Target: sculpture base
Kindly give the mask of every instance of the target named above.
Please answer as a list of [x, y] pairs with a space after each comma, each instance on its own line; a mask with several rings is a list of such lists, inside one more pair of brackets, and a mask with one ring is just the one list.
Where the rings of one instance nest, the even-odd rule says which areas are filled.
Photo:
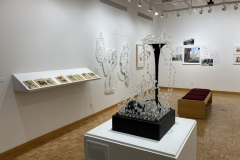
[[146, 138], [152, 139], [155, 140], [160, 141], [162, 138], [170, 129], [175, 123], [175, 110], [171, 109], [170, 110], [165, 116], [161, 118], [159, 122], [154, 122], [143, 120], [133, 118], [122, 116], [116, 114], [112, 116], [112, 130], [121, 132]]

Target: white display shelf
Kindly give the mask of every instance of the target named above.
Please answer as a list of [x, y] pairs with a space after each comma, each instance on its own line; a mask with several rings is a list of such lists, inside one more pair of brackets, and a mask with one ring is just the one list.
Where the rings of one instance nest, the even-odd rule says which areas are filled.
[[[78, 74], [80, 75], [83, 73], [88, 73], [93, 72], [87, 68], [77, 68], [75, 69], [56, 70], [51, 71], [35, 72], [25, 73], [13, 74], [13, 90], [16, 91], [27, 92], [31, 92], [43, 90], [48, 89], [59, 87], [73, 84], [77, 84], [90, 81], [102, 79], [97, 75], [95, 75], [99, 78], [91, 79], [86, 79], [83, 81], [72, 82], [65, 76], [70, 75]], [[33, 89], [29, 89], [23, 82], [24, 81], [31, 80], [35, 82], [34, 80], [36, 79], [40, 79], [43, 78], [52, 78], [57, 84], [57, 85], [42, 87], [37, 88]], [[70, 82], [68, 83], [61, 84], [55, 77], [60, 76], [62, 75]]]

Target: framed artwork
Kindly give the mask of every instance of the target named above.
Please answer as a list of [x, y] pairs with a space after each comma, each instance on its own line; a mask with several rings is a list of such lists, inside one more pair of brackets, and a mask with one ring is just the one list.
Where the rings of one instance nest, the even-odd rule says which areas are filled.
[[184, 52], [183, 57], [184, 55], [183, 60], [183, 64], [201, 64], [201, 50], [199, 46], [184, 46]]
[[23, 81], [24, 84], [30, 89], [32, 89], [39, 88], [36, 83], [31, 80], [26, 80], [28, 81]]
[[201, 61], [201, 65], [204, 66], [213, 66], [213, 59], [202, 59]]
[[233, 54], [235, 55], [236, 54], [240, 54], [240, 45], [236, 45], [235, 47], [234, 45], [234, 49]]
[[72, 75], [68, 75], [66, 76], [70, 81], [75, 82], [77, 82], [79, 80]]
[[55, 77], [60, 83], [65, 84], [63, 83], [67, 83], [70, 82], [66, 79], [61, 75], [62, 76]]
[[233, 55], [233, 64], [236, 65], [240, 65], [240, 55]]
[[39, 79], [35, 79], [34, 81], [41, 87], [47, 87], [48, 85], [49, 84], [45, 81], [44, 80], [43, 78]]
[[83, 81], [86, 79], [84, 78], [80, 75], [78, 74], [74, 74], [76, 75], [72, 75], [75, 76], [78, 80]]
[[173, 54], [172, 59], [172, 61], [182, 61], [182, 47], [176, 47], [175, 52], [175, 54]]
[[95, 78], [99, 78], [93, 73], [88, 73], [91, 77], [95, 79]]
[[83, 73], [81, 74], [84, 78], [88, 79], [92, 79], [91, 76], [90, 77], [87, 73]]
[[194, 45], [194, 40], [196, 39], [192, 38], [183, 38], [183, 45]]
[[135, 67], [139, 68], [144, 67], [145, 63], [144, 57], [145, 55], [145, 49], [144, 45], [138, 44], [136, 46], [136, 60], [137, 60], [136, 64], [137, 66]]
[[47, 86], [56, 85], [58, 84], [50, 78], [45, 78], [47, 79], [42, 79], [49, 85]]

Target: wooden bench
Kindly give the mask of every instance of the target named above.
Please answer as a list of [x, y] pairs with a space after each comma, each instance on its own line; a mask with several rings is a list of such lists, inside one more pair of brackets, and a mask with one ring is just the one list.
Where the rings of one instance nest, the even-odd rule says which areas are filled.
[[206, 104], [212, 104], [212, 94], [210, 90], [206, 89], [193, 89], [187, 93], [183, 98], [178, 100], [178, 115], [180, 116], [198, 118], [204, 118], [205, 116], [205, 108]]

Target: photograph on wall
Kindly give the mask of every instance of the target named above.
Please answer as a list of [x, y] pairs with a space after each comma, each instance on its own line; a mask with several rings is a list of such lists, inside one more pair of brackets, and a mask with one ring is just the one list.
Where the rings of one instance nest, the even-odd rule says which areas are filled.
[[220, 50], [219, 46], [211, 46], [210, 48], [211, 54], [211, 58], [214, 59], [219, 59], [220, 57]]
[[23, 81], [24, 84], [30, 89], [32, 89], [39, 88], [36, 83], [35, 83], [31, 80], [26, 80], [28, 81]]
[[175, 52], [172, 57], [172, 61], [182, 61], [182, 47], [176, 47], [175, 50]]
[[200, 53], [201, 53], [200, 51], [200, 47], [195, 46], [193, 47], [187, 46], [189, 47], [185, 47], [184, 49], [184, 53], [183, 64], [201, 64], [201, 60], [200, 62], [201, 58]]
[[240, 55], [233, 55], [233, 64], [238, 65], [240, 64]]
[[66, 76], [70, 81], [75, 82], [77, 82], [79, 80], [72, 75], [68, 75]]
[[78, 80], [83, 81], [86, 79], [84, 78], [80, 75], [78, 74], [74, 74], [76, 75], [72, 75], [75, 76]]
[[62, 76], [55, 77], [59, 82], [65, 84], [63, 83], [68, 83], [69, 81], [61, 75]]
[[240, 45], [236, 45], [238, 46], [234, 46], [234, 50], [233, 54], [240, 54]]
[[48, 85], [46, 81], [45, 82], [43, 78], [39, 79], [35, 79], [34, 81], [41, 87], [47, 87]]
[[92, 73], [88, 73], [91, 77], [95, 79], [98, 78], [95, 74], [91, 72]]
[[183, 45], [194, 45], [194, 38], [183, 38]]
[[45, 78], [47, 79], [42, 79], [49, 85], [47, 86], [56, 85], [58, 84], [50, 78]]
[[204, 66], [213, 66], [213, 59], [202, 59], [201, 61], [201, 65]]
[[92, 79], [91, 76], [86, 73], [82, 73], [81, 75], [85, 78], [88, 79]]
[[137, 64], [136, 65], [137, 68], [144, 67], [145, 62], [144, 58], [145, 54], [145, 47], [143, 45], [139, 44], [137, 44], [136, 49], [137, 53], [136, 54], [137, 58], [136, 56]]

